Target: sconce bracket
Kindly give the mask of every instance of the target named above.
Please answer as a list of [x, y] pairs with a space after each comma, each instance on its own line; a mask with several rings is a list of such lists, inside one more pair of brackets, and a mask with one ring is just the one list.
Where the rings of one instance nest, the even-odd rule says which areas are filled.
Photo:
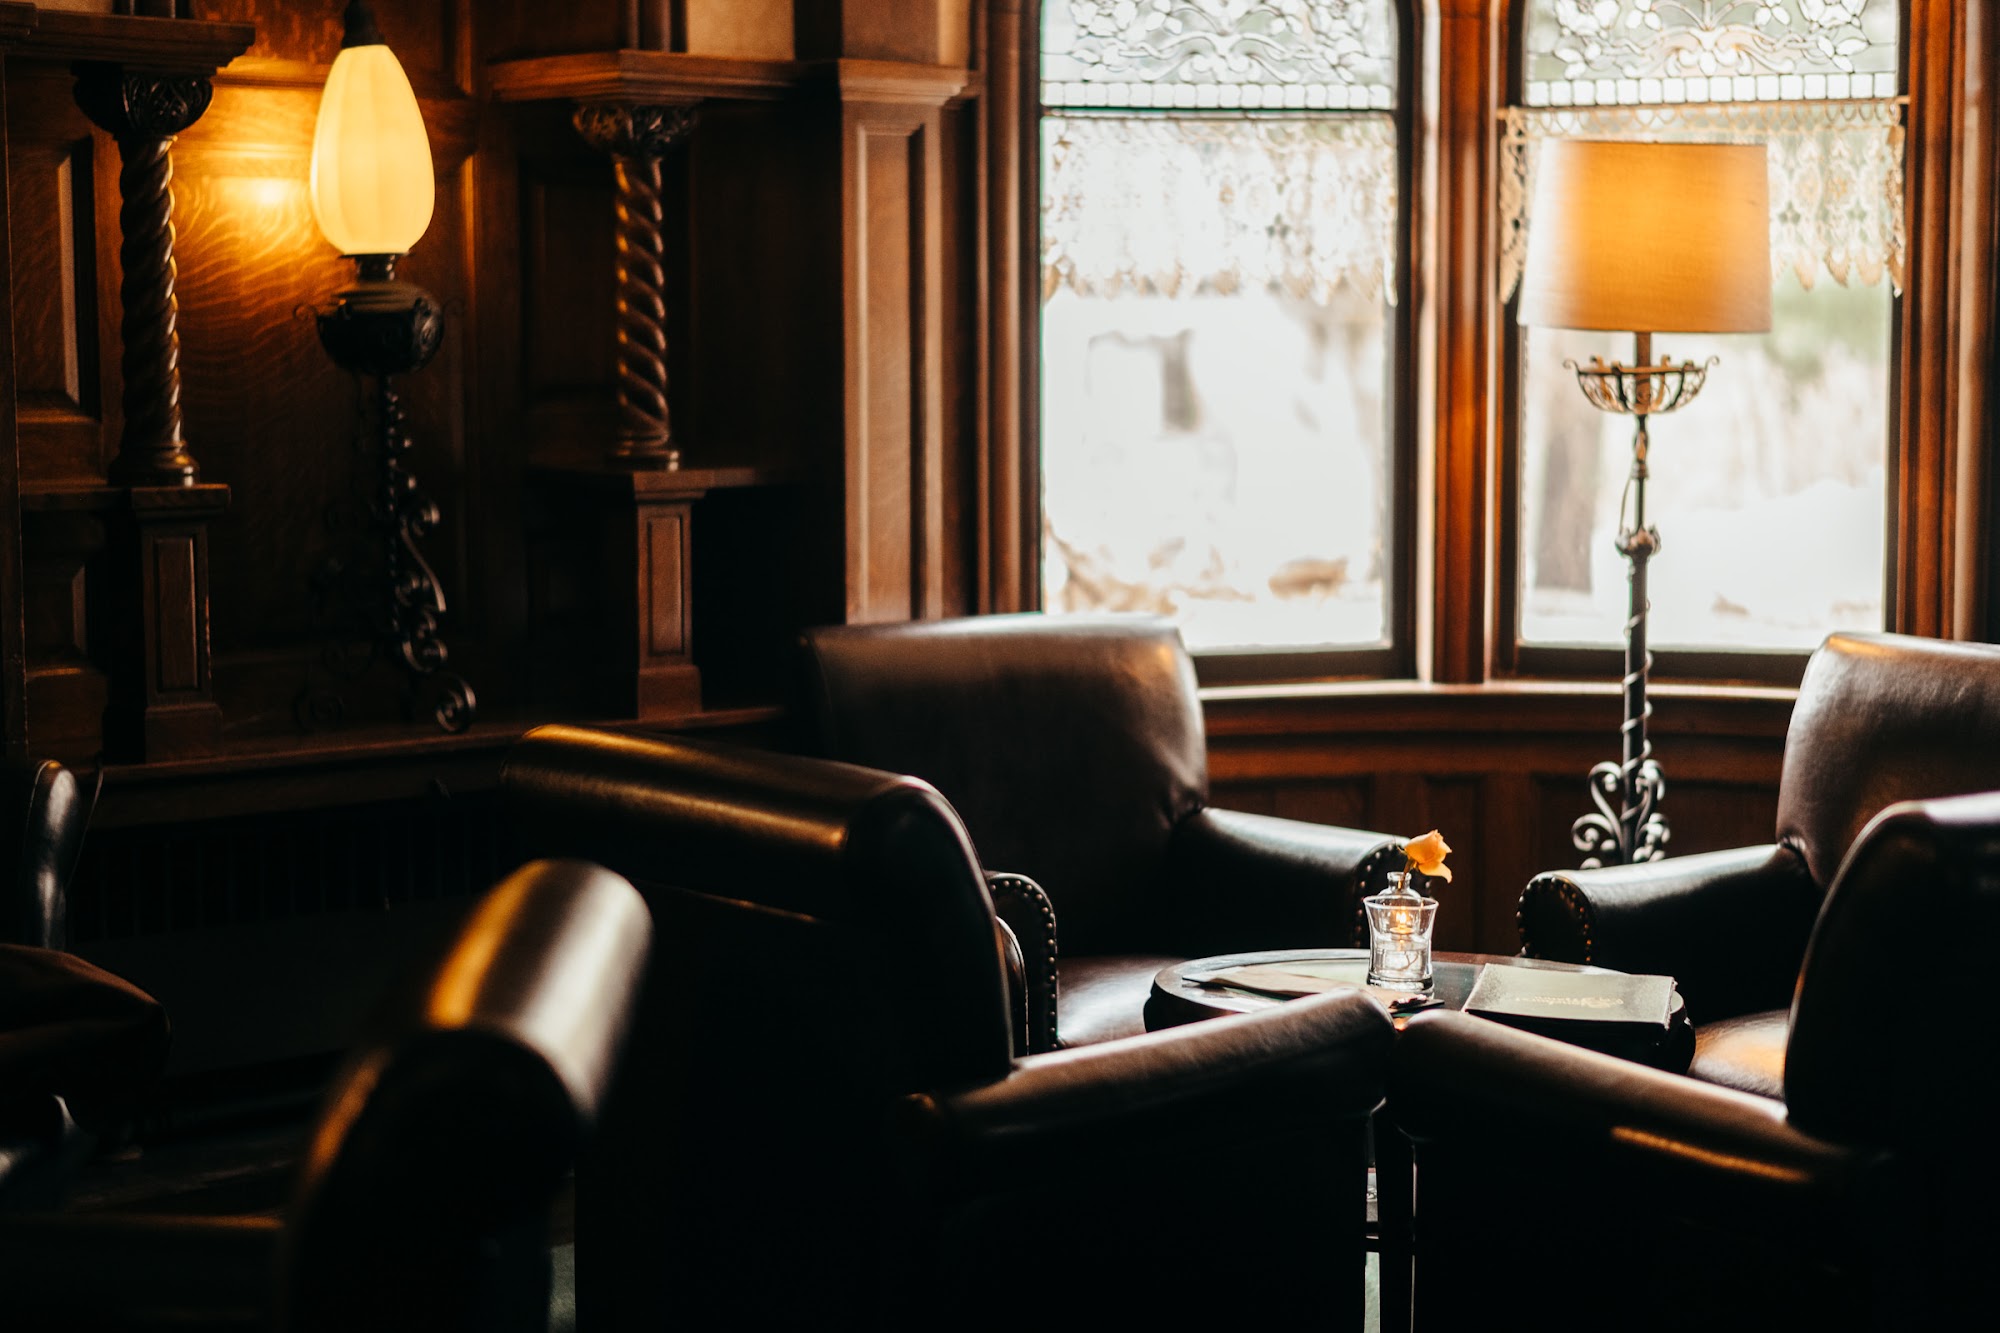
[[434, 357], [443, 337], [443, 313], [434, 296], [418, 286], [391, 278], [366, 278], [336, 292], [332, 306], [317, 313], [318, 332], [324, 348], [340, 367], [353, 373], [375, 376], [401, 375], [422, 368]]

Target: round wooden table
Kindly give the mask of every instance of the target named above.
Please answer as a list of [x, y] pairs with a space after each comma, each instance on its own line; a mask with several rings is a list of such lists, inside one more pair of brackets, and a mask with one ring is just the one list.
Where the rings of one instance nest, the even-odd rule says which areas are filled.
[[[1355, 984], [1366, 983], [1368, 950], [1322, 948], [1255, 952], [1194, 959], [1162, 969], [1154, 978], [1144, 1016], [1149, 1031], [1236, 1013], [1256, 1012], [1288, 1001], [1281, 998], [1205, 985], [1190, 979], [1243, 965], [1308, 962], [1333, 962], [1352, 967]], [[1610, 1027], [1608, 1032], [1587, 1023], [1575, 1023], [1576, 1033], [1563, 1039], [1675, 1073], [1685, 1073], [1693, 1053], [1693, 1030], [1678, 990], [1672, 1000], [1672, 1021], [1657, 1039], [1632, 1040], [1621, 1028]], [[1611, 969], [1519, 957], [1470, 953], [1440, 952], [1433, 955], [1435, 1008], [1462, 1009], [1482, 966], [1508, 966], [1576, 972], [1611, 973]], [[1396, 1019], [1399, 1029], [1406, 1020], [1405, 1016]]]
[[[1371, 1243], [1378, 1251], [1381, 1328], [1410, 1328], [1412, 1278], [1415, 1165], [1408, 1140], [1378, 1111], [1374, 1132], [1369, 1202]], [[1231, 954], [1191, 960], [1162, 969], [1154, 978], [1144, 1017], [1149, 1031], [1232, 1014], [1254, 1012], [1288, 1002], [1283, 998], [1203, 985], [1190, 979], [1241, 965], [1332, 961], [1353, 968], [1353, 982], [1366, 984], [1368, 950], [1323, 948]], [[1571, 1042], [1676, 1073], [1684, 1073], [1694, 1054], [1693, 1028], [1678, 990], [1673, 994], [1670, 1025], [1656, 1038], [1634, 1039], [1615, 1026], [1577, 1023]], [[1482, 965], [1609, 973], [1609, 969], [1512, 956], [1440, 952], [1433, 954], [1434, 1008], [1463, 1009]], [[1407, 1021], [1407, 1015], [1395, 1018], [1399, 1031]]]

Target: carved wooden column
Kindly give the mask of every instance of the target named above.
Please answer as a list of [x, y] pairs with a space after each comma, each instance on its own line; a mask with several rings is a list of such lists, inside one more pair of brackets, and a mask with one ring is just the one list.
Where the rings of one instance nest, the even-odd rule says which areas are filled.
[[121, 485], [194, 485], [200, 471], [182, 436], [174, 242], [171, 149], [174, 137], [200, 119], [213, 94], [207, 75], [129, 69], [113, 63], [79, 64], [76, 99], [91, 120], [116, 138], [121, 154], [122, 355], [124, 428], [110, 480]]
[[[22, 501], [30, 516], [28, 562], [44, 575], [31, 590], [28, 625], [44, 654], [29, 653], [30, 741], [41, 735], [120, 762], [147, 762], [214, 754], [221, 748], [222, 721], [210, 658], [209, 531], [230, 501], [228, 486], [204, 483], [183, 438], [176, 295], [171, 151], [174, 138], [200, 118], [212, 99], [212, 74], [247, 49], [256, 35], [251, 25], [191, 20], [184, 4], [161, 0], [128, 0], [112, 13], [41, 10], [13, 60], [73, 75], [76, 106], [119, 144], [120, 208], [122, 427], [105, 486], [92, 475], [40, 481]], [[107, 402], [77, 401], [75, 424], [115, 419]], [[106, 440], [75, 462], [92, 473]]]
[[668, 149], [688, 135], [697, 120], [694, 105], [636, 105], [607, 102], [580, 103], [573, 116], [576, 129], [591, 145], [611, 155], [615, 182], [617, 393], [620, 420], [618, 441], [611, 453], [612, 462], [634, 469], [668, 469], [680, 466], [680, 451], [672, 445], [667, 393], [666, 285], [661, 159]]

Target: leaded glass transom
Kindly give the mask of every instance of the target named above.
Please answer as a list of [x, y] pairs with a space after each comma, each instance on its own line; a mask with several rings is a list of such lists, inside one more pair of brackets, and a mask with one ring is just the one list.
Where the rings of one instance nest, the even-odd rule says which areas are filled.
[[1530, 0], [1525, 25], [1525, 95], [1527, 106], [1623, 105], [1720, 101], [1775, 101], [1886, 97], [1898, 93], [1898, 11], [1895, 0], [1559, 0]]
[[1042, 57], [1043, 103], [1053, 108], [1306, 110], [1383, 109], [1393, 108], [1396, 71], [1396, 26], [1389, 0], [1049, 0], [1044, 12]]

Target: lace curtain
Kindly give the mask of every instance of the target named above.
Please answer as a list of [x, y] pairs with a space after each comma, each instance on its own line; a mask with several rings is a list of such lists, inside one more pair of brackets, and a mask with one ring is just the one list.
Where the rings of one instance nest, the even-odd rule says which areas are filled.
[[1822, 269], [1840, 284], [1875, 285], [1886, 272], [1896, 292], [1902, 291], [1906, 250], [1901, 105], [1893, 99], [1859, 101], [1771, 102], [1508, 109], [1504, 114], [1499, 280], [1501, 300], [1509, 300], [1523, 270], [1530, 220], [1527, 216], [1540, 142], [1555, 137], [1767, 144], [1769, 154], [1773, 280], [1788, 269], [1810, 290]]
[[1322, 300], [1344, 282], [1370, 299], [1394, 300], [1398, 201], [1394, 121], [1389, 114], [1353, 113], [1327, 117], [1218, 119], [1080, 115], [1044, 117], [1044, 300], [1065, 287], [1079, 295], [1222, 293], [1255, 288]]

